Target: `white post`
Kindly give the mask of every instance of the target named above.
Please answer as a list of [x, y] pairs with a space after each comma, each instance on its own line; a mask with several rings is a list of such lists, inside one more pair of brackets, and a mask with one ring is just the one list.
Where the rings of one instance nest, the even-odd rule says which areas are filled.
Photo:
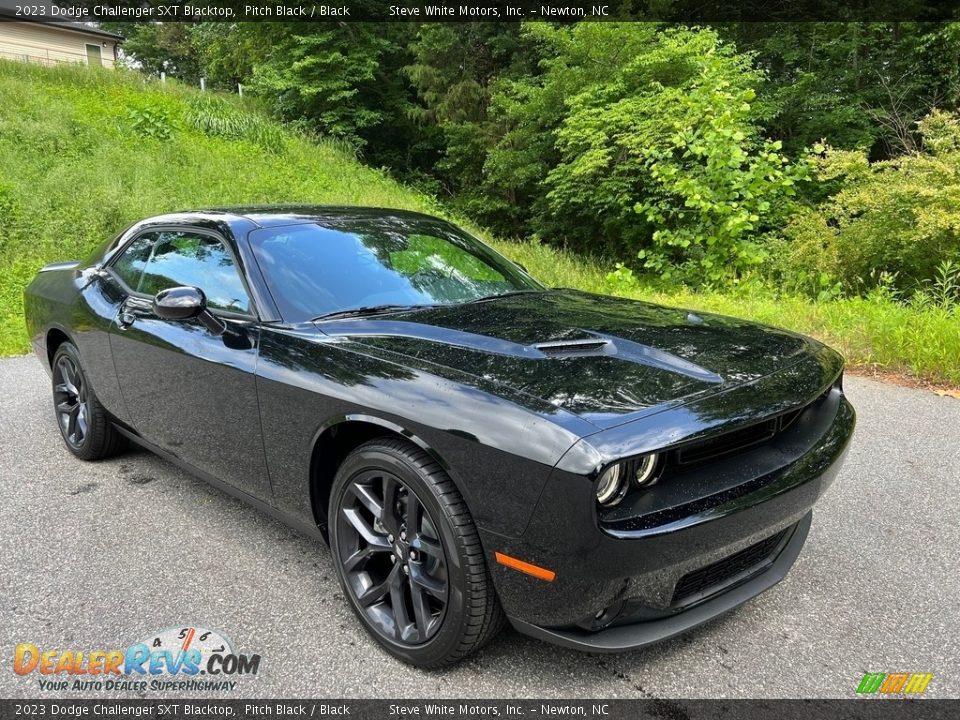
[[161, 82], [164, 83], [165, 83], [166, 77], [165, 71], [161, 71], [160, 76]]
[[202, 92], [206, 91], [205, 90], [205, 78], [201, 77], [200, 80], [200, 87]]
[[243, 85], [238, 83], [238, 92], [240, 97], [243, 97]]

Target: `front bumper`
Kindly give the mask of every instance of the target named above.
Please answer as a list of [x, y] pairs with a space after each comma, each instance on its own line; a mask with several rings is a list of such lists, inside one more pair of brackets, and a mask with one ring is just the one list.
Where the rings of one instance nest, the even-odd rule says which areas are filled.
[[502, 604], [516, 630], [555, 643], [600, 653], [639, 647], [679, 634], [729, 610], [773, 586], [782, 579], [797, 558], [810, 526], [813, 505], [832, 483], [844, 459], [856, 420], [854, 412], [838, 387], [829, 392], [820, 411], [802, 419], [776, 443], [715, 464], [682, 480], [692, 495], [691, 502], [676, 504], [677, 486], [655, 489], [670, 500], [669, 506], [647, 503], [651, 512], [639, 520], [604, 523], [581, 509], [593, 506], [592, 487], [580, 476], [559, 472], [552, 477], [523, 536], [515, 539], [483, 533], [484, 545], [555, 571], [555, 582], [544, 582], [496, 564], [491, 569]]
[[546, 629], [511, 616], [511, 623], [518, 631], [541, 640], [569, 648], [597, 653], [620, 652], [639, 648], [665, 640], [683, 633], [731, 610], [769, 589], [783, 579], [798, 557], [806, 539], [813, 515], [809, 513], [798, 523], [792, 527], [779, 553], [754, 569], [742, 581], [731, 583], [730, 588], [694, 605], [688, 609], [665, 615], [657, 619], [650, 619], [629, 623], [630, 614], [622, 615], [616, 620], [621, 623], [596, 632], [579, 628], [569, 629]]

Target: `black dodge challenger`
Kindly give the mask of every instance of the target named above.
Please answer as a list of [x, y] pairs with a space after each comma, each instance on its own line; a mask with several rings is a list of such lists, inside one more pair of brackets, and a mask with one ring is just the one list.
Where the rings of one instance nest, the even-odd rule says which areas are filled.
[[799, 554], [811, 522], [811, 508], [835, 477], [853, 431], [856, 415], [842, 393], [842, 357], [810, 338], [748, 322], [540, 285], [526, 271], [444, 220], [395, 210], [317, 207], [251, 207], [170, 214], [137, 222], [86, 260], [45, 266], [25, 291], [26, 320], [35, 351], [52, 376], [53, 410], [68, 450], [85, 461], [109, 457], [132, 440], [310, 535], [328, 539], [342, 589], [361, 623], [391, 654], [417, 665], [434, 666], [458, 660], [487, 642], [507, 621], [521, 632], [564, 646], [598, 652], [628, 650], [681, 633], [761, 593], [782, 579]]

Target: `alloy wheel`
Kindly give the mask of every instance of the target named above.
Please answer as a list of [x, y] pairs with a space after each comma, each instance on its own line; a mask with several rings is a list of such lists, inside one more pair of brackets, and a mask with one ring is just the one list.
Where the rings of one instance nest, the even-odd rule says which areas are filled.
[[54, 386], [54, 401], [57, 420], [64, 438], [73, 448], [80, 448], [88, 435], [90, 412], [89, 408], [87, 386], [82, 373], [76, 363], [68, 355], [61, 355], [55, 364], [53, 380]]
[[339, 508], [340, 522], [336, 523], [338, 560], [341, 564], [349, 592], [374, 629], [387, 640], [407, 646], [420, 645], [431, 639], [442, 625], [448, 602], [447, 560], [436, 524], [414, 491], [395, 475], [385, 470], [372, 469], [359, 472], [344, 489]]

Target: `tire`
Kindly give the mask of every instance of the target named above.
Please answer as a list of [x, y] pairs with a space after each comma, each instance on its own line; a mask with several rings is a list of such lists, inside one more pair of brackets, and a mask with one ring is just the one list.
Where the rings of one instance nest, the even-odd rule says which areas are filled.
[[388, 437], [369, 441], [352, 451], [339, 467], [332, 485], [328, 517], [330, 545], [338, 579], [350, 605], [365, 628], [390, 654], [408, 663], [427, 669], [455, 663], [486, 644], [502, 629], [506, 620], [494, 589], [477, 531], [462, 496], [441, 467], [424, 451], [405, 441]]
[[104, 459], [117, 454], [126, 448], [126, 439], [113, 426], [109, 415], [99, 402], [83, 371], [77, 349], [72, 343], [64, 342], [57, 349], [52, 360], [52, 384], [55, 419], [67, 448], [79, 459], [90, 461]]

